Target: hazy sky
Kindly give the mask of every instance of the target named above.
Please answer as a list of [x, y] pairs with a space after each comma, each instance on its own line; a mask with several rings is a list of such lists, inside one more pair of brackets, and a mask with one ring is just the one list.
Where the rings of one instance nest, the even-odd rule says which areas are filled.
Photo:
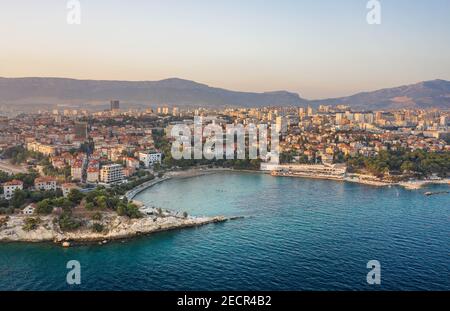
[[400, 85], [438, 78], [450, 80], [450, 0], [382, 0], [382, 25], [367, 25], [367, 0], [157, 0], [81, 0], [82, 25], [67, 25], [67, 0], [0, 0], [0, 77], [44, 76], [118, 80], [157, 80], [172, 77], [189, 79], [215, 86], [237, 90], [258, 91], [287, 90], [297, 92], [307, 98], [320, 98], [347, 95], [360, 91]]

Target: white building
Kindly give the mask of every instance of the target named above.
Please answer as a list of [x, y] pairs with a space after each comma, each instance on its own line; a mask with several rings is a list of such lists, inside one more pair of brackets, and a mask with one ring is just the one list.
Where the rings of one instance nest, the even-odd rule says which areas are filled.
[[140, 152], [139, 155], [139, 160], [144, 163], [145, 167], [149, 168], [157, 163], [161, 164], [162, 155], [161, 153], [151, 152]]
[[33, 215], [35, 213], [36, 205], [36, 204], [32, 203], [34, 204], [31, 204], [26, 207], [22, 210], [22, 214], [27, 215]]
[[288, 129], [287, 119], [285, 117], [281, 116], [280, 116], [276, 118], [276, 131], [281, 134], [284, 135], [287, 133]]
[[336, 179], [343, 180], [346, 174], [347, 169], [345, 165], [341, 164], [319, 164], [315, 165], [301, 164], [284, 164], [282, 165], [261, 167], [261, 170], [266, 169], [271, 169], [273, 175], [280, 176], [305, 177], [321, 178], [332, 179]]
[[100, 172], [100, 181], [107, 184], [119, 182], [123, 180], [124, 179], [123, 168], [121, 165], [117, 164], [110, 164], [112, 165], [107, 165], [103, 166]]
[[23, 190], [23, 182], [18, 180], [12, 180], [12, 181], [4, 183], [3, 187], [4, 189], [4, 196], [6, 200], [8, 200], [12, 199], [15, 191], [18, 190]]
[[37, 190], [46, 191], [56, 191], [57, 185], [56, 179], [52, 177], [38, 177], [40, 178], [36, 178], [34, 182], [36, 191]]

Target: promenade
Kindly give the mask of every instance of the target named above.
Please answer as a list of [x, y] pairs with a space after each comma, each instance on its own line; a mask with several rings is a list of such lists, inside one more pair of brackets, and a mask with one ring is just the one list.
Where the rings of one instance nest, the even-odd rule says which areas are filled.
[[133, 200], [136, 195], [150, 187], [167, 180], [171, 179], [171, 177], [167, 177], [165, 176], [161, 178], [156, 177], [156, 178], [150, 181], [144, 183], [134, 188], [126, 193], [125, 196], [128, 200], [129, 201]]

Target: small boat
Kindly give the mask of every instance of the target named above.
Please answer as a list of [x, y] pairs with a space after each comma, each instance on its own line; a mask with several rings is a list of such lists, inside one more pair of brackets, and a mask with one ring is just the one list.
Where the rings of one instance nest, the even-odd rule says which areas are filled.
[[448, 191], [440, 191], [438, 192], [429, 192], [423, 193], [427, 196], [429, 196], [443, 194], [449, 194], [450, 192]]

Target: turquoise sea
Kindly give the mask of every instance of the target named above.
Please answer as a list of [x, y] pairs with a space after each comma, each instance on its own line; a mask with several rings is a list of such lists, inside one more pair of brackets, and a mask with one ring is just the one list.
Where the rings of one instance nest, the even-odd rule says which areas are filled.
[[[215, 225], [161, 233], [124, 242], [116, 242], [103, 246], [92, 245], [66, 249], [50, 244], [0, 244], [0, 290], [450, 290], [450, 195], [445, 194], [426, 197], [424, 191], [449, 190], [447, 185], [434, 186], [418, 191], [409, 191], [398, 187], [382, 188], [330, 181], [275, 177], [248, 173], [224, 173], [193, 178], [167, 181], [143, 192], [136, 199], [153, 206], [185, 211], [193, 215], [211, 215], [244, 216], [244, 218]], [[66, 262], [77, 259], [81, 264], [81, 286], [69, 286], [66, 282]], [[378, 260], [381, 264], [381, 285], [368, 285], [366, 281], [367, 270], [366, 263], [371, 260]]]

